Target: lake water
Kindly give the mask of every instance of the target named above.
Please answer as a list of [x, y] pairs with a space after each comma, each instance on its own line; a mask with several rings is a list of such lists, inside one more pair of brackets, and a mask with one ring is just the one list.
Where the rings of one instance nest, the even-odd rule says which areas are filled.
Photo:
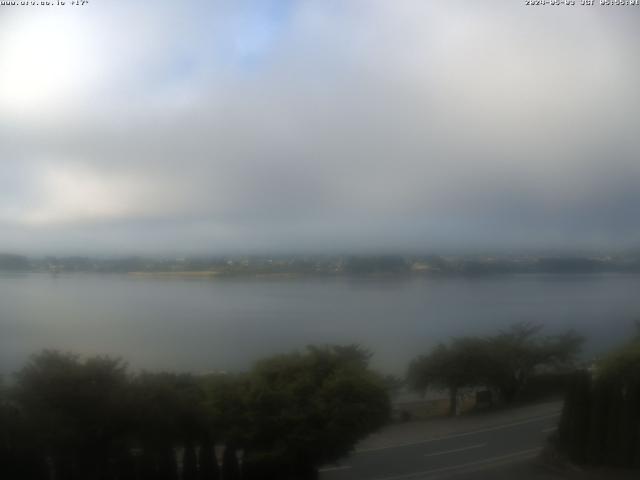
[[341, 278], [184, 280], [180, 279], [139, 278], [123, 275], [90, 275], [7, 274], [0, 276], [0, 373], [14, 371], [30, 354], [47, 347], [87, 354], [105, 353], [124, 357], [134, 369], [143, 368], [202, 372], [218, 370], [233, 371], [245, 369], [258, 357], [299, 348], [311, 343], [356, 342], [374, 351], [374, 366], [391, 373], [403, 373], [411, 357], [454, 335], [492, 333], [516, 321], [542, 322], [550, 334], [571, 326], [589, 337], [587, 348], [589, 356], [609, 347], [633, 332], [632, 320], [640, 317], [640, 275], [527, 275], [462, 278], [345, 279]]

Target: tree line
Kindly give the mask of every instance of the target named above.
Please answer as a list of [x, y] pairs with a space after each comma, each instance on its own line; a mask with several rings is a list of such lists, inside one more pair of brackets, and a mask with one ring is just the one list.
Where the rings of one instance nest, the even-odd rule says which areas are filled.
[[390, 402], [383, 379], [369, 368], [369, 353], [355, 346], [310, 347], [304, 352], [277, 356], [258, 362], [248, 373], [239, 375], [196, 375], [165, 373], [131, 374], [122, 360], [106, 357], [94, 357], [84, 360], [74, 354], [46, 351], [33, 357], [0, 392], [0, 478], [28, 480], [117, 480], [121, 480], [303, 479], [316, 477], [318, 466], [338, 459], [351, 450], [358, 441], [385, 423], [389, 416]]
[[542, 326], [526, 322], [515, 324], [493, 336], [469, 336], [454, 338], [448, 343], [439, 344], [427, 354], [416, 358], [410, 365], [407, 376], [409, 384], [414, 390], [423, 391], [432, 388], [449, 391], [449, 411], [452, 416], [457, 412], [460, 390], [471, 388], [487, 388], [494, 398], [505, 403], [512, 403], [520, 398], [532, 382], [546, 374], [559, 380], [559, 388], [563, 389], [563, 377], [557, 373], [573, 371], [584, 339], [575, 332], [570, 330], [558, 335], [545, 336], [541, 335]]
[[579, 372], [575, 376], [567, 393], [556, 441], [558, 450], [573, 463], [600, 466], [631, 467], [640, 468], [640, 327], [637, 336], [595, 364], [591, 370]]
[[515, 402], [541, 374], [568, 370], [574, 364], [583, 339], [572, 331], [552, 336], [541, 335], [541, 327], [523, 322], [490, 337], [463, 336], [438, 345], [410, 363], [405, 381], [382, 376], [369, 368], [370, 353], [356, 345], [309, 347], [304, 351], [270, 357], [256, 363], [249, 372], [238, 374], [216, 374], [200, 375], [144, 372], [133, 374], [121, 359], [97, 356], [84, 359], [74, 354], [46, 350], [30, 358], [9, 383], [0, 384], [0, 477], [27, 480], [153, 480], [316, 479], [318, 467], [338, 460], [348, 454], [359, 441], [388, 422], [391, 409], [390, 391], [404, 383], [421, 393], [428, 389], [448, 390], [451, 414], [456, 412], [459, 393], [464, 388], [489, 388], [502, 402]]
[[618, 256], [594, 257], [568, 256], [546, 257], [501, 255], [493, 256], [480, 255], [474, 256], [404, 255], [261, 255], [203, 256], [179, 258], [141, 257], [96, 258], [79, 256], [57, 257], [32, 257], [0, 252], [0, 271], [21, 272], [40, 272], [147, 273], [214, 272], [218, 275], [293, 274], [297, 275], [400, 276], [410, 274], [455, 275], [475, 276], [483, 275], [518, 274], [588, 274], [609, 272], [640, 273], [640, 256], [634, 253]]

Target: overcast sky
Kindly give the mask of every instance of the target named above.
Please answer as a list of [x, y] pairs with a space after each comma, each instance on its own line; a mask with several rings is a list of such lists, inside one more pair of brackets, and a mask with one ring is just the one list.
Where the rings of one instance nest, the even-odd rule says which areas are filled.
[[620, 248], [640, 245], [639, 29], [640, 7], [525, 7], [523, 1], [327, 0], [184, 1], [146, 0], [93, 0], [85, 7], [0, 7], [0, 250], [28, 253], [94, 253], [98, 254], [163, 253], [390, 251], [433, 251], [457, 249]]

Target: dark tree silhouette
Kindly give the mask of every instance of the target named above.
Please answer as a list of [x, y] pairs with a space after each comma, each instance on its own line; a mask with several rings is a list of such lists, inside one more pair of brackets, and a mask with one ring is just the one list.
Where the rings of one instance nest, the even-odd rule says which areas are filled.
[[424, 392], [428, 388], [446, 389], [449, 393], [450, 404], [448, 413], [453, 416], [457, 411], [458, 393], [460, 389], [482, 384], [488, 370], [487, 364], [491, 359], [487, 342], [483, 339], [472, 337], [452, 339], [449, 345], [440, 344], [427, 355], [418, 358], [412, 362], [409, 368], [408, 379], [411, 386], [416, 390]]
[[[292, 479], [314, 478], [318, 465], [346, 454], [356, 441], [383, 423], [388, 414], [389, 404], [384, 381], [367, 368], [368, 355], [354, 347], [308, 348], [305, 353], [279, 356], [260, 362], [249, 374], [196, 376], [167, 373], [145, 373], [130, 375], [121, 360], [104, 357], [84, 359], [72, 354], [46, 351], [32, 357], [18, 373], [11, 389], [0, 388], [0, 476], [23, 480], [163, 480], [217, 480], [221, 475], [213, 454], [213, 443], [227, 444], [223, 467], [224, 480], [257, 478]], [[247, 449], [247, 456], [240, 463], [238, 453]]]
[[29, 362], [16, 376], [15, 396], [33, 428], [34, 444], [40, 446], [42, 454], [50, 457], [57, 478], [79, 478], [88, 479], [99, 478], [125, 432], [124, 412], [120, 403], [126, 388], [125, 366], [120, 360], [103, 357], [98, 357], [82, 362], [74, 355], [46, 351], [32, 358]]
[[386, 387], [383, 379], [368, 368], [370, 354], [355, 346], [314, 348], [310, 346], [306, 352], [276, 356], [258, 363], [251, 373], [246, 394], [246, 407], [249, 418], [248, 452], [247, 463], [253, 462], [276, 465], [283, 478], [314, 478], [319, 465], [337, 460], [348, 453], [360, 439], [377, 429], [388, 419], [390, 408]]
[[583, 338], [571, 331], [559, 335], [543, 337], [539, 334], [541, 327], [527, 323], [520, 323], [497, 335], [486, 337], [461, 337], [452, 339], [448, 344], [439, 344], [429, 354], [418, 357], [410, 364], [407, 376], [409, 385], [415, 390], [424, 392], [428, 387], [449, 390], [451, 415], [457, 411], [458, 390], [467, 387], [488, 387], [497, 390], [505, 402], [513, 402], [525, 388], [533, 374], [541, 367], [558, 371], [571, 368], [583, 342]]
[[[579, 393], [567, 395], [560, 424], [558, 447], [574, 462], [595, 465], [607, 465], [621, 467], [640, 467], [640, 337], [635, 339], [611, 353], [597, 363], [593, 373], [588, 374], [589, 383], [579, 387]], [[586, 405], [590, 406], [588, 414], [583, 413]]]

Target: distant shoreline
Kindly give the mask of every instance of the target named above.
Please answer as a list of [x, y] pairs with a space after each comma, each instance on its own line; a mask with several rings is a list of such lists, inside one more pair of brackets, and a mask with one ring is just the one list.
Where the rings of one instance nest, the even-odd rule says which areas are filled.
[[55, 275], [62, 273], [120, 273], [136, 277], [199, 278], [237, 277], [272, 278], [329, 277], [393, 277], [428, 276], [432, 277], [455, 276], [490, 276], [514, 274], [569, 274], [640, 273], [640, 253], [633, 255], [589, 257], [571, 256], [541, 257], [535, 256], [463, 256], [413, 255], [289, 256], [261, 256], [166, 258], [127, 257], [120, 258], [58, 257], [31, 258], [13, 254], [0, 254], [0, 271], [13, 272], [48, 272]]
[[241, 277], [268, 278], [296, 278], [304, 276], [318, 276], [313, 274], [308, 274], [304, 275], [299, 273], [267, 273], [245, 272], [202, 271], [160, 271], [156, 272], [135, 271], [125, 273], [132, 277], [153, 278], [212, 278]]

